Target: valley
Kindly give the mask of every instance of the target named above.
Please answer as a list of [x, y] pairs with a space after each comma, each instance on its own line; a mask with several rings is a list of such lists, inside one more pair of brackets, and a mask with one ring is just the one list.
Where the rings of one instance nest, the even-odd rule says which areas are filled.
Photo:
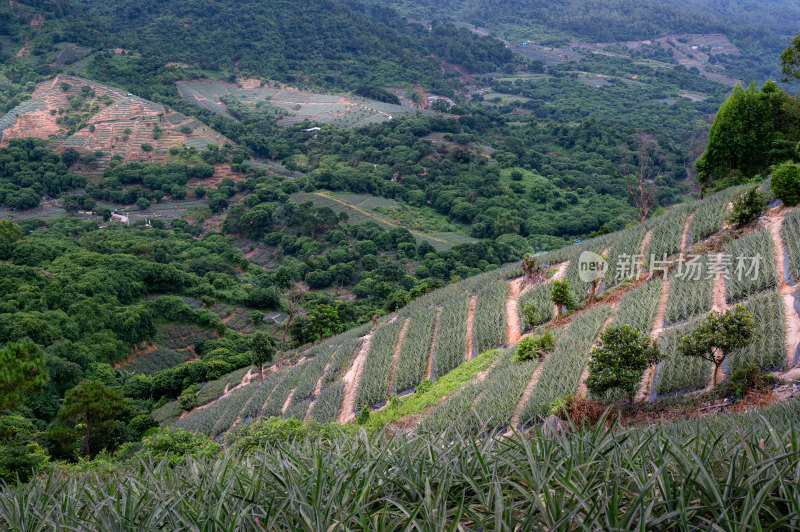
[[796, 529], [797, 400], [800, 354], [800, 173], [799, 10], [783, 0], [692, 3], [613, 0], [551, 2], [383, 0], [254, 1], [17, 1], [0, 8], [0, 529], [473, 530]]

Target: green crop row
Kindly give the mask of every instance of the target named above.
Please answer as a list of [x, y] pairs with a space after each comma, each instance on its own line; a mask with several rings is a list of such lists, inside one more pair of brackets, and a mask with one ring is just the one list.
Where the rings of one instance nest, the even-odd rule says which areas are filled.
[[687, 261], [680, 270], [673, 271], [670, 276], [670, 289], [665, 314], [665, 324], [671, 324], [707, 312], [711, 309], [713, 294], [712, 264], [717, 261], [717, 257], [703, 256], [696, 260]]
[[398, 318], [394, 322], [381, 326], [374, 332], [364, 365], [355, 402], [356, 411], [360, 411], [365, 405], [371, 408], [387, 398], [390, 377], [392, 369], [393, 355], [397, 345], [399, 334], [405, 320]]
[[[788, 271], [790, 274], [792, 282], [797, 282], [800, 278], [800, 211], [796, 210], [792, 210], [786, 214], [782, 227], [782, 238], [786, 253], [786, 261], [788, 264]], [[779, 273], [783, 275], [784, 271]]]
[[754, 319], [756, 330], [752, 343], [745, 347], [732, 353], [726, 361], [726, 373], [730, 374], [738, 369], [742, 369], [754, 365], [760, 370], [767, 371], [782, 370], [786, 369], [786, 354], [784, 340], [784, 313], [781, 295], [776, 291], [770, 291], [753, 297], [746, 303], [746, 307]]
[[344, 381], [340, 380], [329, 384], [323, 388], [313, 405], [311, 413], [312, 418], [321, 423], [328, 423], [336, 421], [340, 411], [344, 399], [345, 385]]
[[270, 417], [281, 417], [283, 407], [292, 390], [295, 388], [305, 369], [303, 364], [298, 364], [287, 369], [282, 372], [282, 377], [270, 395], [268, 401], [264, 404], [261, 414], [262, 419]]
[[506, 343], [507, 336], [506, 303], [509, 287], [508, 281], [499, 281], [489, 285], [478, 293], [473, 319], [473, 355], [499, 346]]
[[730, 242], [725, 247], [724, 252], [730, 260], [726, 285], [726, 298], [729, 303], [739, 301], [762, 291], [777, 286], [776, 261], [771, 237], [766, 229], [762, 229]]
[[466, 350], [466, 326], [469, 302], [469, 296], [462, 296], [452, 300], [443, 306], [438, 324], [433, 356], [433, 364], [432, 375], [433, 379], [438, 379], [456, 367], [464, 361]]
[[523, 425], [535, 420], [546, 413], [549, 405], [556, 399], [572, 394], [576, 391], [591, 348], [603, 324], [612, 310], [608, 304], [576, 316], [557, 343], [554, 352], [544, 360], [541, 374], [529, 399], [524, 406], [520, 420]]
[[603, 285], [605, 289], [611, 288], [623, 281], [636, 277], [639, 264], [639, 253], [641, 249], [641, 244], [648, 228], [648, 224], [638, 224], [619, 233], [609, 250], [607, 258], [608, 267], [603, 280]]
[[655, 222], [648, 247], [645, 253], [645, 261], [648, 271], [652, 271], [653, 261], [664, 261], [665, 257], [669, 257], [681, 251], [681, 242], [686, 221], [691, 211], [691, 207], [678, 207], [668, 213], [654, 218]]
[[654, 279], [631, 291], [620, 299], [618, 310], [613, 322], [614, 325], [626, 324], [648, 335], [650, 334], [657, 309], [663, 283], [663, 279]]
[[436, 319], [437, 309], [431, 308], [422, 310], [411, 317], [401, 348], [394, 375], [393, 390], [394, 394], [416, 387], [426, 376], [428, 359], [430, 351], [433, 331]]
[[485, 389], [475, 404], [470, 419], [469, 428], [475, 432], [487, 430], [504, 429], [508, 427], [514, 412], [531, 377], [540, 362], [536, 360], [520, 362], [514, 361], [510, 353], [491, 374], [487, 376]]

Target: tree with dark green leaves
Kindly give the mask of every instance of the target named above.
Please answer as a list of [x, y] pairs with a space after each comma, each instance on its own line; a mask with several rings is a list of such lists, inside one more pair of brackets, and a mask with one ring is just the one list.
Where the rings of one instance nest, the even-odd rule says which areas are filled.
[[74, 420], [82, 422], [85, 426], [84, 445], [85, 452], [87, 457], [91, 456], [90, 441], [91, 436], [101, 425], [118, 417], [123, 409], [124, 401], [121, 395], [116, 391], [95, 380], [84, 380], [66, 393], [63, 406], [59, 414], [59, 419], [63, 421], [68, 420]]
[[646, 334], [626, 324], [607, 327], [601, 335], [599, 344], [592, 349], [589, 365], [589, 375], [586, 381], [587, 388], [594, 396], [599, 397], [611, 390], [620, 390], [632, 401], [645, 370], [662, 359], [662, 355], [656, 343], [649, 338]]
[[730, 353], [747, 345], [753, 340], [755, 329], [753, 318], [742, 304], [737, 306], [723, 313], [713, 312], [704, 318], [697, 328], [681, 339], [678, 349], [680, 355], [698, 358], [712, 363], [714, 367], [713, 384], [717, 386], [717, 375], [721, 366], [726, 358]]
[[45, 371], [43, 355], [38, 345], [30, 341], [8, 342], [5, 347], [0, 350], [0, 413], [5, 412], [14, 408], [23, 402], [25, 398], [41, 389], [47, 381], [47, 372]]
[[800, 200], [800, 166], [792, 162], [787, 161], [773, 168], [770, 184], [771, 189], [775, 197], [779, 199], [788, 206], [792, 206], [797, 205]]
[[554, 280], [551, 290], [551, 300], [556, 306], [556, 314], [558, 317], [561, 313], [562, 307], [569, 311], [574, 310], [576, 303], [568, 282], [565, 278], [564, 280]]
[[698, 172], [697, 179], [705, 187], [718, 180], [725, 180], [732, 177], [736, 171], [745, 176], [752, 176], [764, 169], [768, 163], [768, 152], [775, 135], [768, 103], [753, 83], [746, 90], [738, 84], [729, 97], [720, 108], [709, 131], [709, 139], [706, 149], [695, 165]]
[[257, 331], [250, 337], [250, 351], [252, 364], [258, 369], [259, 381], [263, 383], [263, 366], [272, 361], [277, 351], [275, 342], [269, 334], [263, 331]]

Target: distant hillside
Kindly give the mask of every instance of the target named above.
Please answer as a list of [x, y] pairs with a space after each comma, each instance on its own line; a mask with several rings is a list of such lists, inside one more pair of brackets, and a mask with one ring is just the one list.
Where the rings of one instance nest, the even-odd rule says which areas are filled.
[[[212, 70], [239, 71], [282, 81], [315, 85], [355, 88], [364, 84], [421, 83], [437, 88], [442, 85], [441, 60], [457, 64], [472, 72], [484, 72], [506, 68], [512, 61], [512, 54], [498, 41], [449, 26], [436, 27], [432, 32], [419, 25], [408, 24], [389, 10], [378, 8], [364, 8], [330, 0], [316, 0], [300, 4], [287, 0], [257, 1], [253, 0], [205, 2], [194, 0], [161, 1], [149, 0], [142, 2], [77, 0], [87, 11], [107, 22], [116, 36], [127, 42], [126, 47], [164, 63], [178, 61]], [[438, 57], [431, 57], [430, 49], [435, 49]]]
[[97, 154], [92, 174], [100, 175], [113, 158], [121, 163], [142, 162], [165, 162], [170, 148], [188, 146], [202, 151], [210, 144], [220, 147], [229, 140], [196, 120], [120, 90], [74, 76], [58, 75], [53, 79], [40, 84], [30, 98], [0, 118], [0, 145], [7, 144], [10, 138], [34, 137], [55, 140], [55, 145], [61, 148], [73, 148]]

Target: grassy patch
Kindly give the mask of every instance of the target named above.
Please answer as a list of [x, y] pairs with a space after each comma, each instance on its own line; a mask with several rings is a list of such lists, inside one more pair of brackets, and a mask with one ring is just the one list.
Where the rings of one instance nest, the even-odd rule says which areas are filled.
[[433, 383], [426, 391], [405, 396], [389, 403], [386, 408], [372, 414], [367, 423], [367, 427], [379, 427], [393, 422], [402, 417], [422, 413], [428, 408], [436, 405], [446, 396], [456, 391], [475, 378], [477, 374], [489, 367], [495, 359], [503, 354], [503, 350], [492, 350], [483, 353], [471, 360], [466, 362], [448, 373]]

